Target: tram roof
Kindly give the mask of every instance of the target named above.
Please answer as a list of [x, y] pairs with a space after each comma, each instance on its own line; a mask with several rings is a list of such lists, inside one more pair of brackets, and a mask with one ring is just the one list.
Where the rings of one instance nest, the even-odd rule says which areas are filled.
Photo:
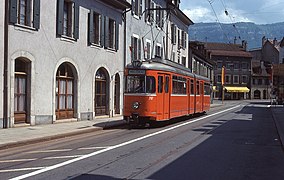
[[[158, 58], [153, 58], [151, 59], [146, 61], [142, 61], [142, 63], [140, 67], [138, 67], [139, 69], [154, 70], [159, 70], [164, 71], [171, 72], [183, 75], [192, 77], [196, 76], [199, 79], [208, 80], [208, 78], [201, 76], [195, 74], [191, 72], [191, 70], [175, 62], [169, 60]], [[138, 69], [131, 64], [133, 63], [131, 63], [127, 65], [127, 68], [134, 69]]]

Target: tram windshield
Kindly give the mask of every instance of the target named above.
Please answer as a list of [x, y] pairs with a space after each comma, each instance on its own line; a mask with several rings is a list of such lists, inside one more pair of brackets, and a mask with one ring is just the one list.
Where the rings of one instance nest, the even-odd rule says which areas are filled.
[[126, 93], [155, 93], [156, 89], [155, 86], [156, 88], [155, 78], [151, 76], [127, 76], [126, 81]]

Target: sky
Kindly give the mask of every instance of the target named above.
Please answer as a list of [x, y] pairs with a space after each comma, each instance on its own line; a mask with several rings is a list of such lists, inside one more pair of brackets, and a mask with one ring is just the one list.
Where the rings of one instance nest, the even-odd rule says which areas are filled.
[[256, 24], [268, 24], [280, 22], [284, 22], [284, 0], [181, 0], [180, 8], [194, 23], [209, 22], [231, 23], [242, 22], [252, 22]]

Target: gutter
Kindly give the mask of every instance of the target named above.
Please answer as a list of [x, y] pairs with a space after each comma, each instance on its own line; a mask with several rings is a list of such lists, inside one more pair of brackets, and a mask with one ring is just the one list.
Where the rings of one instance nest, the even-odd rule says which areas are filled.
[[3, 100], [3, 128], [8, 128], [8, 35], [9, 17], [9, 0], [5, 0], [4, 23], [4, 80], [3, 87], [4, 85]]

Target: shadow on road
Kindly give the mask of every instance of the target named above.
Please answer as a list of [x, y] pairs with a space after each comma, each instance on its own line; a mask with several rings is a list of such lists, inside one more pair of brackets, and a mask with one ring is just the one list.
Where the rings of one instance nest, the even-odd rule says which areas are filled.
[[282, 180], [284, 176], [284, 156], [272, 117], [270, 109], [266, 107], [257, 105], [264, 103], [252, 103], [257, 106], [246, 106], [240, 111], [233, 114], [233, 119], [226, 119], [225, 117], [208, 125], [208, 124], [200, 128], [193, 129], [193, 131], [203, 132], [202, 134], [208, 138], [193, 149], [188, 151], [180, 157], [150, 176], [148, 179], [163, 180], [172, 179], [179, 180], [189, 179], [208, 180], [232, 180], [236, 179], [241, 180], [249, 179], [258, 180], [265, 179]]

